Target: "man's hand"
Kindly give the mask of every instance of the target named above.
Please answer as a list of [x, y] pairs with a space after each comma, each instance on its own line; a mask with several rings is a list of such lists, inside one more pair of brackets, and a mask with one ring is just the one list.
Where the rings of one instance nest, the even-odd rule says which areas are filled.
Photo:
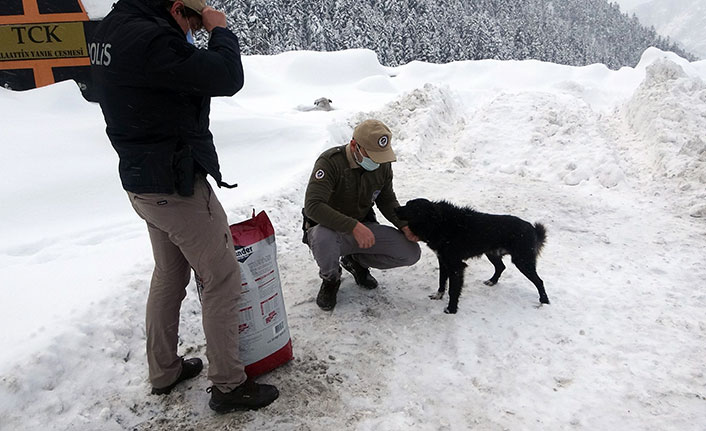
[[408, 240], [412, 242], [419, 242], [419, 237], [414, 234], [409, 228], [408, 226], [403, 226], [401, 229], [407, 239]]
[[221, 27], [226, 28], [227, 22], [226, 15], [222, 12], [217, 10], [210, 6], [206, 6], [201, 12], [202, 23], [205, 29], [210, 33], [212, 32], [215, 27]]
[[371, 230], [366, 226], [359, 222], [358, 222], [354, 228], [352, 233], [358, 245], [362, 249], [366, 249], [372, 247], [375, 243], [375, 237]]

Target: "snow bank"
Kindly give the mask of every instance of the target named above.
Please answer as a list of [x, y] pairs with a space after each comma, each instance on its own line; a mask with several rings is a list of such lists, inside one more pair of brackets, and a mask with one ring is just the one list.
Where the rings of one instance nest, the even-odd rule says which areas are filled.
[[456, 94], [447, 86], [440, 87], [427, 83], [421, 88], [405, 93], [379, 110], [356, 114], [347, 121], [351, 132], [357, 123], [370, 118], [376, 118], [386, 123], [394, 132], [393, 140], [398, 160], [402, 163], [413, 163], [423, 166], [425, 161], [433, 154], [446, 153], [453, 153], [456, 146], [448, 144], [457, 141], [459, 133], [463, 130], [465, 125], [464, 114], [464, 106]]
[[321, 52], [305, 51], [287, 52], [273, 56], [249, 56], [243, 59], [246, 72], [246, 83], [244, 89], [232, 100], [249, 109], [266, 110], [273, 111], [285, 106], [293, 110], [299, 105], [311, 105], [316, 98], [323, 97], [331, 98], [336, 109], [351, 109], [353, 104], [365, 103], [365, 99], [353, 96], [360, 91], [366, 92], [373, 103], [379, 103], [381, 97], [376, 94], [379, 89], [392, 90], [387, 69], [380, 65], [374, 52], [370, 50], [354, 49], [338, 52]]
[[647, 67], [647, 76], [625, 107], [625, 114], [630, 127], [645, 140], [645, 149], [651, 157], [651, 168], [655, 177], [666, 177], [681, 191], [690, 195], [690, 214], [695, 217], [706, 217], [706, 126], [706, 85], [702, 79], [697, 76], [688, 75], [681, 66], [670, 60], [659, 59]]
[[[58, 236], [74, 235], [79, 231], [89, 230], [105, 224], [118, 221], [114, 214], [124, 215], [124, 200], [119, 196], [102, 196], [106, 190], [113, 190], [120, 184], [117, 176], [115, 154], [104, 132], [103, 117], [98, 106], [84, 101], [74, 81], [65, 81], [51, 86], [19, 93], [0, 88], [0, 117], [8, 120], [3, 130], [3, 145], [11, 148], [12, 153], [0, 158], [0, 169], [7, 180], [0, 182], [0, 193], [12, 202], [0, 214], [0, 235], [3, 239], [0, 250], [4, 252], [10, 247], [33, 240], [47, 242]], [[99, 213], [111, 220], [86, 218], [88, 213]], [[8, 251], [14, 255], [22, 255], [28, 252], [19, 247]]]
[[99, 20], [106, 16], [111, 10], [112, 6], [115, 2], [110, 0], [80, 0], [88, 16], [92, 20]]

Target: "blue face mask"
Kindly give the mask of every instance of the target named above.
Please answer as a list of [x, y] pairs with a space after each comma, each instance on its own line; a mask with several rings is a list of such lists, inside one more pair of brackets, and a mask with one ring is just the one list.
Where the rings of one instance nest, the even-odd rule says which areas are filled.
[[360, 154], [361, 161], [359, 161], [355, 158], [357, 163], [363, 168], [368, 171], [373, 171], [377, 169], [380, 165], [369, 158], [362, 155], [362, 152], [360, 152], [360, 147], [357, 147], [358, 151], [359, 156]]
[[194, 45], [194, 41], [192, 31], [193, 30], [189, 29], [188, 30], [186, 34], [186, 38], [187, 42], [193, 45]]

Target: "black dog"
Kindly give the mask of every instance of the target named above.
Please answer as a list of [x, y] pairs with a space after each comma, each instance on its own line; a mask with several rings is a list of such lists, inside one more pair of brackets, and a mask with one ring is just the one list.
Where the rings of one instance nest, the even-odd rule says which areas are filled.
[[485, 254], [495, 267], [495, 274], [484, 283], [491, 286], [497, 283], [505, 267], [501, 257], [509, 253], [515, 266], [537, 287], [540, 303], [549, 304], [543, 282], [536, 272], [536, 259], [545, 241], [546, 233], [544, 226], [538, 223], [533, 225], [517, 217], [509, 215], [494, 215], [477, 212], [469, 207], [459, 207], [445, 201], [434, 202], [424, 199], [413, 199], [395, 210], [399, 218], [408, 222], [410, 230], [429, 246], [437, 255], [440, 267], [439, 288], [437, 293], [429, 297], [433, 299], [441, 299], [445, 291], [447, 279], [449, 279], [449, 302], [445, 313], [456, 313], [463, 282], [463, 273], [466, 266], [464, 260]]

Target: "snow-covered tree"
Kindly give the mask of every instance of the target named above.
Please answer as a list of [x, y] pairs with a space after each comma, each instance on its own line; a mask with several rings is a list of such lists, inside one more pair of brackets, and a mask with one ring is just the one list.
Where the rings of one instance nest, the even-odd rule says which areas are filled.
[[367, 48], [375, 51], [383, 64], [394, 65], [419, 60], [439, 63], [467, 59], [535, 59], [573, 65], [582, 65], [600, 62], [612, 68], [635, 65], [646, 48], [653, 46], [676, 53], [691, 60], [695, 58], [655, 32], [654, 28], [644, 28], [635, 17], [621, 13], [617, 4], [602, 0], [565, 0], [557, 2], [542, 0], [335, 0], [213, 0], [213, 5], [224, 10], [229, 17], [229, 23], [239, 36], [243, 54], [274, 54], [284, 51], [301, 49], [327, 51], [351, 48]]

